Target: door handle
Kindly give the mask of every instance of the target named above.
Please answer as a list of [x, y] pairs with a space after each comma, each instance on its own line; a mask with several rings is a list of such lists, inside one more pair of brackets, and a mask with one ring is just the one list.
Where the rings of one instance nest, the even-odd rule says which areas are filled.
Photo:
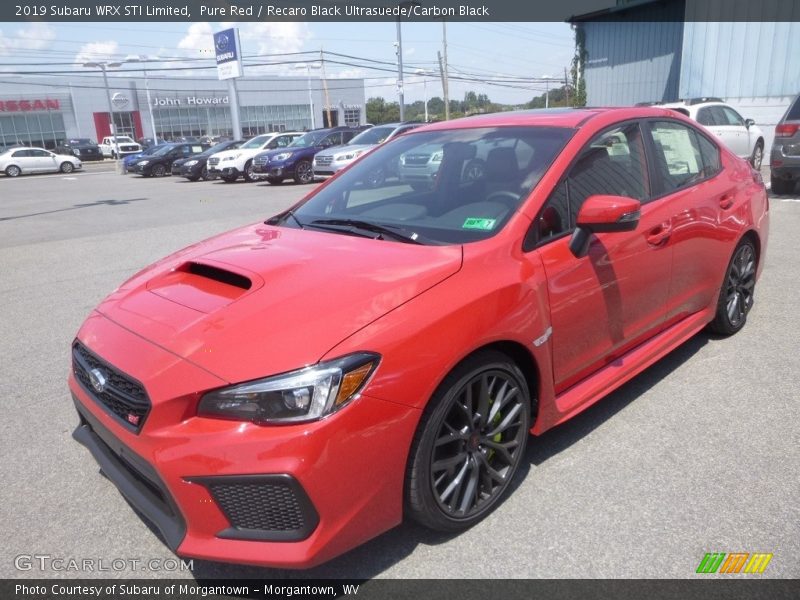
[[719, 198], [719, 206], [723, 209], [727, 209], [731, 207], [734, 203], [734, 199], [732, 194], [725, 194]]
[[653, 246], [657, 246], [662, 244], [670, 238], [672, 231], [672, 226], [671, 219], [662, 223], [648, 232], [646, 239], [649, 244]]

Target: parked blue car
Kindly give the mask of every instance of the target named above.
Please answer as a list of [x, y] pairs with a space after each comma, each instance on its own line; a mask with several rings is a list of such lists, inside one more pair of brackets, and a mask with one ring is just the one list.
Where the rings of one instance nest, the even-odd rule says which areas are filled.
[[141, 152], [125, 156], [123, 160], [122, 159], [124, 172], [135, 172], [134, 165], [142, 157], [151, 155], [163, 146], [164, 142], [149, 147]]

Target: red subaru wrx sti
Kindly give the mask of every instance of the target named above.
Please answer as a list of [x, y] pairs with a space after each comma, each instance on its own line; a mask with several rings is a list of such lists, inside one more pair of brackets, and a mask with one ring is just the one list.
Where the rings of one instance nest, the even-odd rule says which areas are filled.
[[422, 127], [372, 151], [282, 214], [186, 248], [138, 273], [110, 295], [90, 315], [74, 339], [69, 383], [81, 421], [74, 438], [84, 444], [129, 501], [158, 527], [167, 543], [181, 556], [272, 566], [308, 567], [326, 561], [400, 523], [405, 515], [435, 529], [454, 531], [471, 526], [497, 506], [521, 462], [530, 433], [537, 435], [579, 413], [705, 327], [730, 335], [745, 325], [763, 263], [768, 231], [768, 202], [761, 176], [688, 119], [664, 108], [534, 110], [469, 118]]

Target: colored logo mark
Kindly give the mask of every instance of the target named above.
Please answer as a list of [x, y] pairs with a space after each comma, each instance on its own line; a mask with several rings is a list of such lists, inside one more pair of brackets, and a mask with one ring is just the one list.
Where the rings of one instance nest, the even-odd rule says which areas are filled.
[[724, 574], [741, 573], [763, 573], [774, 555], [770, 553], [706, 553], [697, 568], [695, 573], [710, 574], [717, 573]]

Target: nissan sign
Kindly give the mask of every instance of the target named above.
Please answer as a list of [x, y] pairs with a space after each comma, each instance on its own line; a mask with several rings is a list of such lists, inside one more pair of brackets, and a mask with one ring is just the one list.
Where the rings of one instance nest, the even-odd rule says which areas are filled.
[[231, 79], [242, 76], [241, 52], [238, 29], [232, 28], [214, 34], [214, 46], [219, 80]]

